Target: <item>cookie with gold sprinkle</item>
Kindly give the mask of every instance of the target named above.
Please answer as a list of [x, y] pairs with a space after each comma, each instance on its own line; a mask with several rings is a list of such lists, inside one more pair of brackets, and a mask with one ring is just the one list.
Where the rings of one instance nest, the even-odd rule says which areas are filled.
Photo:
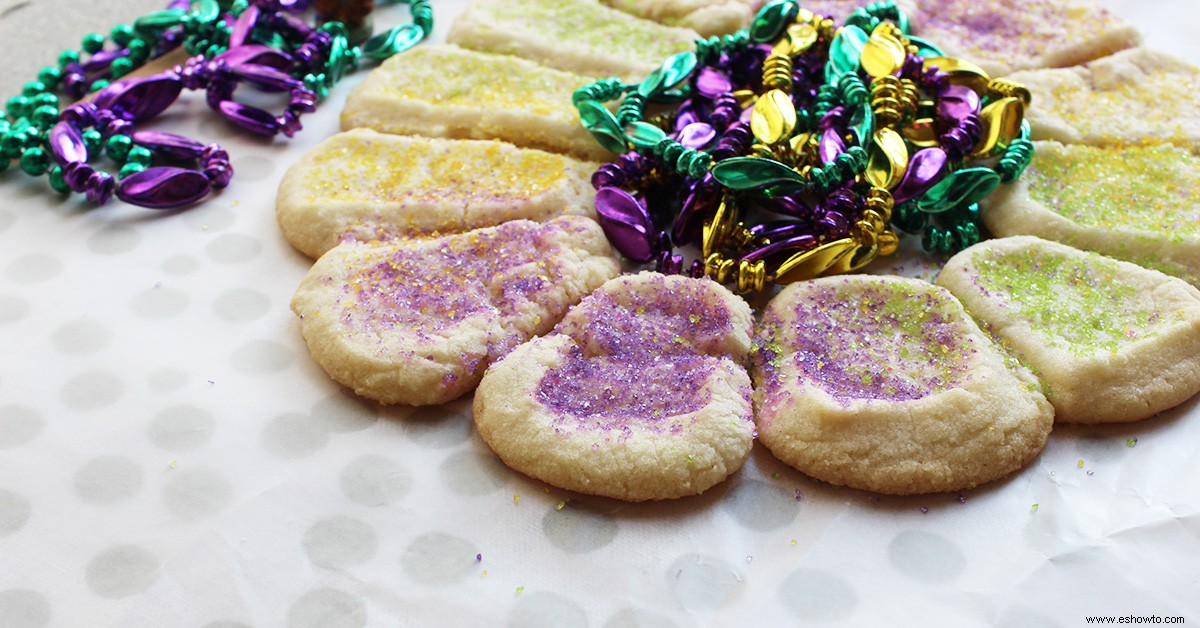
[[1032, 374], [1008, 358], [978, 327], [948, 291], [917, 279], [863, 275], [823, 278], [789, 285], [768, 304], [756, 328], [752, 368], [759, 439], [777, 458], [812, 477], [835, 484], [887, 494], [914, 494], [962, 490], [1005, 477], [1031, 462], [1044, 447], [1053, 423], [1053, 412]]
[[699, 34], [690, 29], [666, 26], [607, 7], [594, 0], [473, 0], [455, 20], [447, 36], [448, 42], [476, 50], [516, 56], [562, 70], [600, 77], [617, 76], [636, 83], [663, 64], [663, 60], [677, 53], [693, 50]]
[[755, 10], [751, 8], [752, 0], [602, 0], [604, 4], [616, 9], [644, 19], [652, 20], [670, 26], [678, 26], [690, 29], [705, 37], [728, 34], [747, 26]]
[[520, 146], [574, 155], [583, 159], [608, 160], [614, 156], [599, 146], [580, 123], [578, 113], [570, 101], [573, 91], [594, 81], [590, 77], [548, 68], [524, 59], [469, 50], [449, 45], [424, 45], [390, 58], [370, 73], [349, 93], [341, 117], [342, 129], [369, 128], [385, 133], [466, 139], [497, 139]]
[[918, 9], [911, 13], [913, 32], [927, 41], [934, 42], [945, 51], [945, 56], [969, 60], [995, 77], [1024, 69], [1066, 67], [1088, 62], [1140, 44], [1140, 34], [1134, 26], [1110, 10], [1077, 0], [1009, 0], [1005, 2], [980, 2], [976, 0], [918, 0]]
[[377, 133], [368, 129], [356, 129], [332, 136], [299, 158], [283, 176], [276, 199], [276, 217], [286, 238], [297, 249], [315, 259], [345, 239], [371, 241], [410, 235], [455, 233], [521, 219], [543, 221], [563, 215], [583, 215], [595, 218], [594, 192], [588, 181], [598, 164], [534, 149], [520, 148], [500, 141], [431, 139]]
[[936, 281], [960, 299], [968, 311], [1014, 355], [1036, 372], [1055, 411], [1056, 421], [1072, 423], [1113, 423], [1139, 420], [1182, 403], [1200, 391], [1200, 291], [1181, 280], [1136, 265], [1030, 236], [992, 239], [967, 249], [950, 259]]
[[1149, 145], [1099, 146], [1035, 141], [1036, 157], [1014, 185], [1003, 186], [981, 201], [982, 217], [989, 230], [996, 236], [1032, 235], [1089, 250], [1158, 270], [1200, 286], [1200, 182], [1200, 157], [1171, 144]]
[[1026, 119], [1032, 125], [1033, 139], [1110, 146], [1155, 143], [1170, 143], [1200, 155], [1200, 68], [1178, 58], [1145, 48], [1133, 48], [1079, 67], [1015, 72], [1010, 78], [1028, 88], [1035, 95], [1033, 106], [1026, 109]]
[[572, 309], [553, 333], [520, 346], [488, 369], [474, 397], [474, 421], [481, 436], [509, 467], [563, 489], [633, 501], [677, 498], [702, 493], [741, 468], [754, 442], [750, 381], [743, 364], [749, 349], [753, 320], [748, 303], [711, 280], [646, 272], [613, 279]]
[[598, 224], [578, 215], [544, 222], [512, 221], [503, 225], [440, 238], [373, 243], [345, 242], [320, 257], [297, 289], [291, 304], [312, 357], [332, 378], [362, 396], [388, 404], [433, 405], [454, 399], [473, 389], [489, 364], [531, 337], [548, 332], [574, 304], [619, 272], [618, 264]]

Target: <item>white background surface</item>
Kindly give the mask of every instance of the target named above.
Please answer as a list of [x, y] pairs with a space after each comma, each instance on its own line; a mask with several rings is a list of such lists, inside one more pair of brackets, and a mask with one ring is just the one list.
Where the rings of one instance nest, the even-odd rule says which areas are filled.
[[[1196, 399], [1158, 417], [1128, 426], [1056, 429], [1046, 450], [1032, 466], [1004, 481], [962, 494], [895, 499], [822, 485], [778, 463], [760, 446], [738, 476], [698, 498], [659, 504], [628, 504], [564, 493], [506, 470], [471, 431], [469, 399], [422, 412], [363, 404], [339, 389], [310, 361], [287, 302], [311, 262], [286, 244], [274, 223], [273, 192], [289, 162], [332, 132], [352, 76], [291, 141], [260, 142], [239, 137], [197, 99], [186, 100], [162, 122], [165, 128], [227, 146], [237, 173], [231, 188], [186, 212], [159, 214], [115, 203], [96, 210], [60, 198], [13, 167], [0, 177], [0, 626], [158, 626], [631, 625], [783, 625], [1078, 626], [1086, 615], [1180, 615], [1200, 623], [1200, 410]], [[0, 0], [0, 35], [7, 57], [0, 84], [6, 96], [84, 34], [159, 8], [157, 1], [78, 3]], [[1113, 2], [1105, 2], [1142, 27], [1149, 44], [1188, 57], [1200, 51], [1190, 34], [1200, 10], [1194, 2]], [[435, 2], [438, 36], [443, 36], [460, 2]], [[404, 8], [385, 8], [380, 22], [408, 19]]]

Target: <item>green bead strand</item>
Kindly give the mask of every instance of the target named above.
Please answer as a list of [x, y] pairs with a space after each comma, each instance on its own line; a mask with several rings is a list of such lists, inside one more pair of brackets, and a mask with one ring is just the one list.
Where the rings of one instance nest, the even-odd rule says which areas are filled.
[[48, 157], [43, 149], [39, 147], [29, 147], [24, 150], [19, 159], [20, 166], [24, 172], [32, 176], [39, 176], [45, 173], [48, 169], [50, 165]]
[[62, 167], [56, 165], [48, 171], [48, 180], [50, 185], [53, 190], [61, 194], [69, 194], [71, 191], [69, 185], [65, 182]]
[[121, 134], [117, 134], [110, 137], [105, 144], [105, 152], [110, 158], [119, 163], [124, 163], [128, 158], [130, 151], [133, 146], [132, 140], [129, 136]]
[[104, 42], [104, 38], [101, 34], [91, 33], [86, 35], [85, 35], [81, 41], [81, 49], [88, 54], [94, 54], [102, 50]]

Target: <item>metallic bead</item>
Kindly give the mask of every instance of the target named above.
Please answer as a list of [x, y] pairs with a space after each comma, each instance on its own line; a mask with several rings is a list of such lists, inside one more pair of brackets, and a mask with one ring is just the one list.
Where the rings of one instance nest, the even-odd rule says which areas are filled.
[[952, 83], [969, 87], [980, 94], [986, 93], [991, 78], [982, 68], [968, 61], [952, 58], [933, 56], [927, 56], [924, 60], [924, 68], [928, 70], [935, 67], [947, 75], [947, 80]]
[[869, 159], [865, 176], [870, 183], [878, 188], [891, 189], [897, 186], [907, 170], [909, 158], [909, 153], [907, 145], [902, 136], [891, 128], [883, 127], [875, 131], [869, 153]]
[[134, 146], [128, 150], [126, 158], [127, 163], [136, 163], [145, 166], [149, 166], [153, 161], [153, 153], [147, 148], [140, 146]]
[[91, 33], [84, 36], [81, 41], [81, 49], [88, 54], [94, 54], [98, 52], [102, 49], [104, 42], [104, 38], [101, 34]]
[[800, 10], [796, 0], [773, 0], [762, 7], [755, 15], [747, 32], [751, 40], [758, 43], [763, 43], [775, 40], [795, 18]]
[[796, 110], [791, 98], [787, 92], [779, 89], [771, 89], [760, 96], [751, 112], [750, 126], [755, 138], [764, 143], [770, 145], [778, 143], [790, 137], [796, 126]]
[[1020, 135], [1024, 116], [1024, 103], [1019, 97], [1005, 97], [989, 104], [980, 111], [979, 118], [983, 126], [983, 135], [971, 154], [974, 157], [990, 155], [996, 149], [1004, 149], [1015, 139]]
[[60, 166], [55, 166], [48, 171], [48, 180], [50, 185], [53, 190], [61, 194], [67, 194], [71, 192], [70, 188], [65, 182], [63, 174], [63, 168]]
[[19, 162], [21, 169], [26, 173], [32, 176], [39, 176], [47, 172], [50, 166], [50, 160], [43, 149], [37, 146], [26, 148], [20, 155]]
[[894, 74], [903, 66], [907, 54], [903, 42], [897, 37], [893, 27], [885, 23], [880, 23], [873, 31], [861, 49], [860, 63], [863, 69], [869, 76], [877, 78]]

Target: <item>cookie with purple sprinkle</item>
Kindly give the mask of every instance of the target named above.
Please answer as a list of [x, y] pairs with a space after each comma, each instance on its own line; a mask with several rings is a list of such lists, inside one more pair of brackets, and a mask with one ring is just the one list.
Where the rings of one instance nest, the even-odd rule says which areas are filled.
[[741, 468], [754, 442], [750, 380], [743, 364], [749, 350], [753, 319], [747, 303], [714, 281], [645, 272], [611, 280], [571, 310], [553, 332], [517, 348], [488, 369], [474, 397], [474, 421], [481, 436], [509, 467], [560, 488], [632, 501], [678, 498], [701, 493]]
[[291, 306], [300, 319], [300, 329], [315, 361], [335, 380], [365, 397], [385, 403], [428, 405], [444, 403], [473, 390], [489, 364], [529, 338], [549, 331], [566, 313], [568, 308], [619, 272], [619, 266], [598, 224], [585, 217], [563, 217], [544, 223], [513, 221], [494, 227], [432, 239], [342, 243], [318, 259], [296, 291]]
[[777, 458], [810, 476], [835, 484], [887, 494], [913, 494], [961, 490], [1001, 478], [1029, 464], [1045, 446], [1053, 421], [1053, 412], [1032, 374], [1009, 360], [972, 320], [949, 292], [921, 280], [866, 275], [823, 278], [789, 285], [767, 305], [756, 329], [752, 368], [755, 385], [754, 402], [759, 439]]
[[950, 259], [936, 281], [960, 299], [970, 313], [1014, 355], [1036, 372], [1055, 411], [1057, 421], [1073, 423], [1109, 423], [1139, 420], [1180, 404], [1200, 392], [1200, 290], [1179, 279], [1132, 264], [1034, 237], [997, 238], [966, 249]]
[[460, 232], [519, 219], [542, 221], [564, 215], [584, 215], [594, 218], [594, 192], [588, 181], [598, 165], [561, 155], [490, 140], [429, 139], [379, 133], [368, 129], [356, 129], [331, 136], [292, 164], [282, 179], [276, 199], [276, 217], [286, 238], [297, 249], [315, 259], [342, 240], [379, 241], [404, 235]]

